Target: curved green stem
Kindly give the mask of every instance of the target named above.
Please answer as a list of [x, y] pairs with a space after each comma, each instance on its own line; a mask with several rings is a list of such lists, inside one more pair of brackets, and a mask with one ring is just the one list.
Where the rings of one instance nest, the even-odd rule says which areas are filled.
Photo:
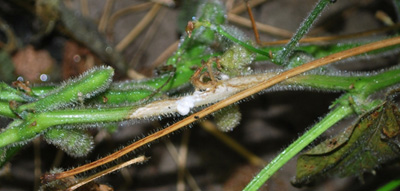
[[255, 176], [251, 182], [243, 189], [246, 191], [251, 191], [259, 189], [269, 178], [287, 162], [308, 145], [333, 125], [345, 117], [353, 113], [352, 107], [341, 106], [334, 109], [334, 110], [327, 114], [327, 116], [308, 131], [294, 142], [290, 145], [268, 164], [265, 168], [261, 170], [259, 174]]
[[[261, 49], [256, 48], [253, 46], [238, 39], [227, 32], [220, 26], [215, 26], [216, 30], [219, 34], [240, 45], [252, 52], [257, 53], [259, 54], [267, 57], [270, 58], [270, 57], [269, 53], [264, 51]], [[211, 27], [209, 28], [214, 28], [212, 27]]]
[[400, 187], [400, 179], [395, 179], [397, 180], [392, 180], [392, 181], [383, 186], [376, 190], [379, 191], [394, 191], [396, 188]]

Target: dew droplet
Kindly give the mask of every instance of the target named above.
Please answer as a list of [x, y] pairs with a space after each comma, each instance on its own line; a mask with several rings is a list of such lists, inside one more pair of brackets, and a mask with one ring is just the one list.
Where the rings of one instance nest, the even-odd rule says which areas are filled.
[[49, 80], [49, 78], [47, 74], [41, 74], [40, 76], [40, 80], [43, 82], [45, 82]]
[[24, 80], [24, 78], [22, 76], [18, 76], [20, 77], [17, 77], [17, 81], [19, 81], [23, 82]]
[[113, 48], [109, 46], [107, 46], [105, 50], [108, 54], [111, 54], [113, 50]]
[[77, 63], [81, 61], [81, 59], [80, 55], [77, 54], [73, 56], [73, 60], [76, 64]]

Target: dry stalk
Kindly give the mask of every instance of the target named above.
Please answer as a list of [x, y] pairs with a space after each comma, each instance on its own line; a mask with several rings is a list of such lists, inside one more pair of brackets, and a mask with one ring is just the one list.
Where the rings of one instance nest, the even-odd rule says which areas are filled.
[[[331, 41], [336, 41], [348, 39], [352, 39], [366, 37], [383, 33], [400, 29], [400, 23], [398, 23], [388, 27], [384, 27], [377, 29], [370, 30], [351, 34], [338, 35], [332, 36], [311, 37], [307, 37], [300, 40], [300, 43], [321, 43]], [[286, 40], [281, 40], [270, 42], [263, 42], [262, 45], [264, 46], [268, 46], [284, 44], [288, 43], [291, 39], [284, 39]]]
[[226, 134], [217, 129], [215, 124], [208, 120], [206, 120], [201, 122], [201, 127], [208, 132], [216, 137], [223, 142], [232, 149], [239, 154], [249, 161], [253, 165], [262, 167], [268, 163], [259, 157], [245, 148], [233, 139]]
[[136, 163], [140, 163], [145, 161], [148, 159], [144, 156], [139, 156], [139, 157], [132, 159], [123, 163], [119, 164], [107, 169], [97, 173], [93, 175], [82, 180], [76, 184], [66, 189], [66, 191], [72, 191], [94, 180], [101, 177], [111, 173], [117, 170], [124, 168], [128, 166]]
[[81, 12], [83, 16], [88, 17], [89, 15], [89, 11], [88, 0], [80, 0], [80, 2]]
[[[284, 29], [283, 29], [269, 25], [258, 22], [255, 22], [256, 25], [258, 30], [265, 33], [280, 37], [289, 38], [294, 35], [293, 34], [293, 33]], [[252, 27], [251, 21], [248, 19], [237, 15], [232, 13], [228, 13], [228, 20], [233, 23], [247, 27]]]
[[115, 0], [107, 0], [105, 6], [104, 5], [104, 10], [101, 16], [100, 21], [98, 26], [98, 30], [100, 33], [104, 33], [106, 29], [111, 12]]
[[[229, 13], [235, 14], [239, 14], [247, 10], [246, 2], [245, 1], [241, 1], [241, 3], [233, 8], [231, 9]], [[254, 7], [267, 1], [268, 0], [253, 0], [249, 1], [249, 3], [250, 7]]]
[[135, 27], [116, 45], [116, 50], [120, 52], [122, 52], [141, 32], [142, 31], [143, 31], [153, 19], [155, 17], [162, 5], [158, 4], [154, 4], [152, 8], [150, 10]]
[[146, 2], [141, 4], [135, 5], [125, 8], [119, 10], [114, 13], [110, 16], [109, 22], [107, 26], [107, 30], [109, 34], [111, 30], [112, 32], [113, 30], [113, 28], [117, 20], [122, 16], [139, 11], [142, 11], [147, 9], [151, 7], [154, 3], [150, 2]]

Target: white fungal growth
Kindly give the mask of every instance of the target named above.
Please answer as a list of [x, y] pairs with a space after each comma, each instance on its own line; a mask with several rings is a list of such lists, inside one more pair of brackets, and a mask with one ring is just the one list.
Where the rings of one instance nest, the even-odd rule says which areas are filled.
[[188, 97], [184, 97], [176, 101], [176, 107], [179, 114], [183, 115], [187, 115], [194, 106], [195, 99], [193, 97], [195, 96], [186, 96]]

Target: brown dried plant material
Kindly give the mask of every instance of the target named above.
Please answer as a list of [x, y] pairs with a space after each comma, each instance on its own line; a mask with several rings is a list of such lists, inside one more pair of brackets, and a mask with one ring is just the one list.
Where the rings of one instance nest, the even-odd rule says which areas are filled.
[[50, 73], [53, 66], [55, 62], [48, 52], [45, 50], [35, 50], [32, 45], [28, 45], [23, 49], [19, 51], [14, 55], [12, 59], [14, 63], [15, 71], [16, 74], [23, 77], [27, 81], [36, 82], [40, 82], [40, 74]]
[[94, 58], [93, 54], [86, 48], [73, 41], [68, 41], [65, 43], [62, 64], [62, 77], [63, 79], [67, 79], [74, 76], [77, 76], [85, 71], [86, 71], [91, 68], [95, 65]]

